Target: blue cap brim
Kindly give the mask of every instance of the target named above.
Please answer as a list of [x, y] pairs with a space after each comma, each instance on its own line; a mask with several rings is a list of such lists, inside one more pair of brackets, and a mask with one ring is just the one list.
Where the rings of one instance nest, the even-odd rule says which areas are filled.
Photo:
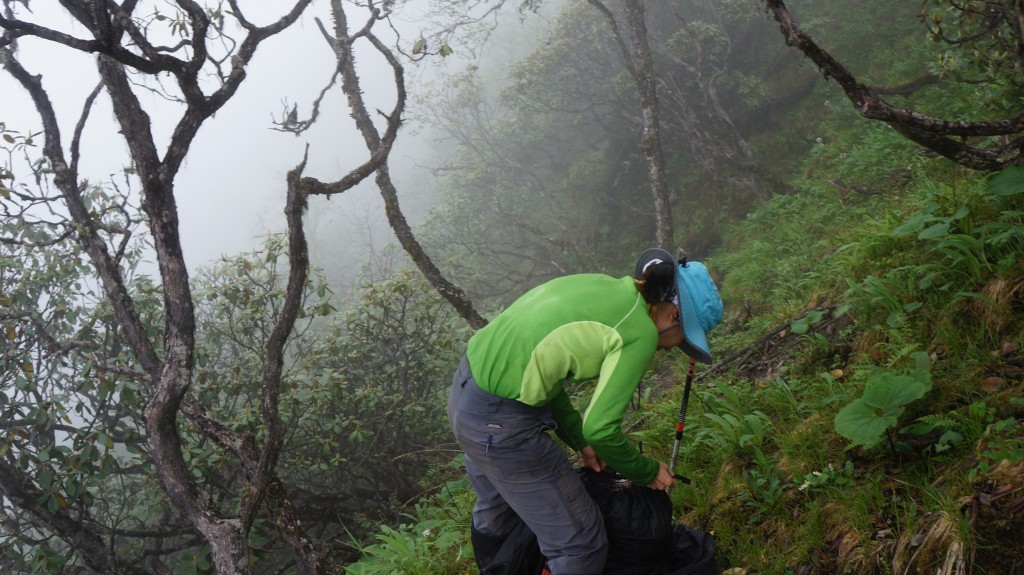
[[[716, 288], [703, 264], [699, 262], [690, 262], [677, 266], [676, 282], [677, 290], [676, 304], [680, 312], [684, 338], [679, 347], [692, 358], [706, 364], [712, 363], [712, 358], [707, 339], [707, 332], [721, 321], [722, 313], [722, 304]], [[698, 309], [698, 300], [702, 306]]]

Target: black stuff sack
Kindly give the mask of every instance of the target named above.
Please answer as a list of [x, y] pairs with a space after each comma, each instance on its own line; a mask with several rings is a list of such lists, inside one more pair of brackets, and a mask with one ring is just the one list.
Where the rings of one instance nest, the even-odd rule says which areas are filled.
[[636, 486], [611, 470], [596, 472], [588, 468], [581, 468], [579, 472], [581, 480], [603, 514], [609, 545], [604, 575], [664, 575], [670, 572], [674, 555], [672, 506], [668, 495], [665, 491]]
[[[608, 557], [603, 575], [719, 575], [714, 558], [715, 542], [711, 535], [674, 522], [671, 513], [671, 502], [666, 492], [633, 485], [616, 473], [609, 470], [598, 473], [586, 468], [578, 470], [580, 478], [603, 515], [609, 542]], [[546, 560], [539, 548], [536, 537], [523, 521], [517, 518], [516, 526], [506, 536], [493, 536], [471, 529], [471, 539], [480, 575], [551, 575], [546, 566]]]
[[666, 492], [632, 484], [620, 475], [608, 469], [598, 473], [583, 467], [579, 472], [581, 480], [603, 514], [609, 541], [609, 549], [604, 575], [716, 575], [720, 573], [714, 558], [716, 545], [711, 535], [674, 522], [671, 502]]
[[696, 530], [682, 524], [676, 524], [673, 530], [673, 557], [671, 570], [665, 575], [719, 575], [720, 571], [715, 560], [716, 543], [710, 534]]
[[471, 528], [471, 540], [480, 575], [551, 575], [546, 566], [546, 560], [539, 547], [535, 535], [523, 521], [517, 517], [517, 522], [514, 528], [505, 536], [488, 535]]

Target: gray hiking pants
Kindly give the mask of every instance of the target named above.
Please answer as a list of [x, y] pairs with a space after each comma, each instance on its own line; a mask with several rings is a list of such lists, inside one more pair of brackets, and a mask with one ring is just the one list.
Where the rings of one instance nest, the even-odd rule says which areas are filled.
[[549, 568], [556, 575], [595, 575], [603, 572], [607, 551], [607, 538], [601, 513], [585, 489], [563, 450], [549, 434], [556, 426], [549, 407], [532, 407], [514, 400], [499, 398], [480, 389], [470, 373], [467, 361], [463, 358], [454, 376], [448, 403], [448, 418], [453, 431], [465, 454], [465, 462], [470, 483], [478, 497], [473, 512], [473, 528], [485, 534], [503, 536], [509, 532], [517, 514], [537, 536], [540, 549], [548, 559]]

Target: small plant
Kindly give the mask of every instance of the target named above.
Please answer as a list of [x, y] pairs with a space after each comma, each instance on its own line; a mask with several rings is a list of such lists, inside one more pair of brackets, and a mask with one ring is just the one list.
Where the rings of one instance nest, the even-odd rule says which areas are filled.
[[702, 415], [713, 423], [697, 433], [696, 441], [704, 443], [718, 450], [730, 451], [740, 454], [750, 455], [764, 444], [768, 419], [767, 415], [758, 410], [747, 412], [743, 407], [738, 393], [734, 389], [724, 386], [716, 388], [718, 394], [709, 392], [702, 395], [708, 411]]
[[474, 564], [473, 554], [468, 539], [471, 507], [475, 498], [467, 485], [460, 481], [447, 484], [442, 493], [416, 504], [413, 513], [406, 516], [410, 521], [395, 528], [383, 524], [376, 536], [376, 542], [368, 545], [355, 544], [363, 556], [358, 562], [345, 566], [345, 573], [356, 575], [381, 575], [399, 573], [410, 575], [451, 575], [468, 573], [470, 565]]
[[754, 448], [756, 467], [743, 471], [743, 476], [747, 484], [748, 491], [740, 496], [745, 506], [749, 508], [751, 512], [748, 518], [748, 523], [753, 524], [759, 523], [766, 517], [780, 514], [784, 509], [784, 499], [785, 491], [792, 485], [786, 479], [786, 474], [777, 468], [774, 462], [770, 461], [759, 448]]
[[827, 311], [821, 310], [813, 310], [800, 318], [791, 322], [790, 326], [792, 332], [799, 335], [803, 335], [807, 333], [813, 325], [821, 322], [827, 314]]
[[852, 462], [847, 460], [843, 466], [838, 468], [829, 463], [826, 468], [820, 471], [814, 471], [804, 475], [803, 480], [798, 489], [803, 492], [810, 494], [817, 491], [838, 490], [842, 490], [854, 486], [854, 467]]
[[834, 420], [836, 431], [855, 444], [870, 449], [881, 443], [884, 437], [888, 437], [890, 446], [895, 454], [895, 447], [889, 430], [897, 425], [899, 417], [905, 409], [905, 405], [924, 396], [932, 388], [927, 355], [921, 351], [915, 354], [916, 367], [901, 374], [886, 370], [875, 373], [868, 377], [863, 395], [839, 411]]
[[966, 414], [959, 411], [922, 416], [906, 430], [911, 433], [922, 435], [942, 431], [941, 435], [933, 447], [936, 454], [944, 452], [952, 448], [964, 445], [973, 445], [983, 437], [991, 424], [995, 422], [995, 409], [982, 400], [971, 404], [966, 409]]
[[1005, 460], [1012, 462], [1024, 461], [1024, 437], [1021, 432], [1024, 426], [1013, 417], [996, 421], [988, 426], [982, 439], [979, 443], [980, 447], [976, 465], [968, 472], [968, 480], [973, 481], [979, 477], [985, 475], [1001, 462]]
[[885, 323], [891, 327], [895, 327], [903, 316], [920, 308], [923, 304], [917, 298], [919, 294], [912, 267], [902, 266], [890, 270], [882, 277], [869, 276], [860, 282], [847, 279], [848, 289], [844, 295], [847, 302], [836, 314], [843, 313], [850, 308], [859, 310], [871, 319], [885, 313]]

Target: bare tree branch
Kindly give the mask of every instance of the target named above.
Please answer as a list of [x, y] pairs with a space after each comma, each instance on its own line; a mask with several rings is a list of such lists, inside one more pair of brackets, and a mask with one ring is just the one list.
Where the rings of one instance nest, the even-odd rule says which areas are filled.
[[396, 190], [391, 180], [386, 161], [399, 128], [406, 99], [403, 67], [391, 51], [371, 33], [371, 28], [377, 17], [377, 11], [372, 12], [367, 24], [358, 33], [360, 37], [365, 37], [388, 62], [393, 71], [396, 91], [396, 102], [390, 114], [385, 115], [387, 122], [383, 137], [377, 130], [363, 100], [359, 79], [355, 69], [352, 48], [353, 37], [348, 32], [347, 17], [340, 0], [332, 0], [331, 6], [334, 23], [334, 34], [328, 34], [320, 22], [321, 30], [328, 39], [335, 54], [342, 79], [342, 89], [347, 98], [352, 117], [371, 155], [369, 160], [339, 181], [326, 184], [312, 178], [304, 178], [299, 182], [306, 194], [330, 195], [344, 192], [376, 171], [377, 183], [383, 197], [388, 220], [400, 243], [430, 283], [474, 329], [478, 329], [487, 323], [475, 309], [467, 294], [463, 290], [446, 279], [417, 241], [400, 208]]
[[[977, 170], [997, 170], [1024, 162], [1024, 114], [998, 121], [950, 121], [927, 116], [913, 110], [894, 107], [882, 98], [876, 91], [860, 82], [850, 71], [823, 49], [799, 27], [782, 0], [766, 0], [766, 5], [773, 13], [787, 44], [796, 48], [817, 65], [826, 78], [834, 78], [860, 115], [866, 118], [885, 122], [907, 138], [965, 167]], [[984, 142], [978, 143], [968, 140], [977, 137], [984, 138]]]

